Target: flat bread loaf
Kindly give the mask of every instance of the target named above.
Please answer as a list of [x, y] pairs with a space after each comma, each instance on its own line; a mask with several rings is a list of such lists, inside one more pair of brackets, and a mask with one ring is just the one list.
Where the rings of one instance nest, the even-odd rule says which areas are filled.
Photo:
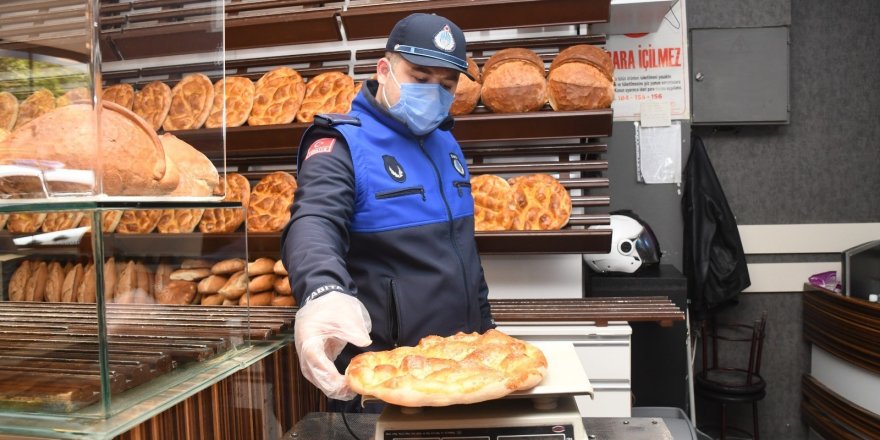
[[156, 227], [161, 216], [163, 210], [153, 209], [146, 210], [126, 210], [124, 211], [116, 229], [116, 233], [127, 234], [144, 234], [152, 232]]
[[474, 201], [474, 218], [476, 231], [502, 231], [511, 229], [516, 213], [516, 208], [513, 189], [507, 181], [499, 176], [486, 174], [471, 177], [471, 191]]
[[169, 112], [171, 104], [172, 96], [171, 88], [166, 84], [160, 81], [154, 81], [149, 83], [136, 93], [133, 99], [132, 107], [132, 111], [146, 121], [155, 130], [160, 129]]
[[214, 97], [214, 88], [209, 78], [203, 74], [196, 73], [185, 76], [172, 90], [171, 106], [163, 125], [165, 131], [198, 129], [202, 127], [207, 119], [210, 112]]
[[7, 224], [7, 230], [13, 234], [32, 234], [38, 231], [47, 217], [47, 213], [11, 213]]
[[251, 190], [249, 181], [245, 177], [240, 174], [234, 173], [227, 173], [225, 180], [225, 192], [224, 201], [233, 202], [242, 202], [243, 209], [225, 208], [220, 208], [206, 209], [199, 224], [199, 230], [204, 233], [228, 233], [235, 232], [245, 220], [247, 207], [249, 203]]
[[610, 107], [614, 97], [613, 66], [610, 55], [600, 48], [589, 45], [576, 45], [563, 50], [552, 62], [548, 79], [549, 100], [553, 109], [561, 111], [585, 110]]
[[188, 233], [193, 232], [195, 228], [199, 223], [205, 210], [203, 209], [173, 209], [169, 210], [163, 210], [157, 225], [158, 232], [163, 234], [174, 233]]
[[471, 113], [476, 107], [479, 101], [481, 92], [480, 73], [479, 68], [473, 59], [469, 57], [467, 59], [469, 72], [476, 80], [472, 80], [464, 74], [459, 74], [459, 81], [454, 96], [454, 100], [449, 110], [450, 115], [462, 115]]
[[285, 172], [279, 171], [265, 176], [253, 189], [249, 201], [247, 213], [247, 227], [249, 232], [276, 232], [282, 230], [291, 217], [290, 209], [294, 200], [294, 195], [297, 185], [293, 176]]
[[226, 127], [237, 127], [242, 125], [248, 120], [254, 104], [255, 86], [251, 80], [245, 77], [227, 77], [218, 81], [214, 85], [214, 97], [211, 111], [205, 123], [206, 128], [214, 128], [221, 127], [223, 122], [223, 105], [225, 99], [226, 111]]
[[296, 116], [296, 121], [309, 123], [313, 121], [315, 115], [325, 113], [348, 113], [351, 107], [351, 94], [354, 88], [354, 83], [352, 78], [342, 72], [325, 72], [311, 79], [306, 85], [306, 92], [301, 106]]
[[19, 110], [19, 103], [16, 97], [10, 92], [2, 91], [4, 92], [0, 92], [0, 128], [7, 131], [12, 131], [15, 126]]
[[[101, 212], [102, 224], [102, 232], [107, 233], [114, 233], [123, 215], [123, 210], [106, 210]], [[91, 228], [91, 213], [90, 213], [83, 216], [79, 226], [82, 227], [86, 226]]]
[[512, 113], [534, 111], [540, 110], [547, 101], [547, 86], [543, 61], [536, 53], [528, 49], [520, 48], [511, 48], [501, 50], [488, 59], [483, 68], [481, 96], [482, 102], [495, 113]]
[[279, 124], [287, 124], [292, 122], [300, 108], [305, 94], [306, 87], [303, 79], [297, 71], [288, 67], [279, 67], [266, 73], [256, 82], [255, 89], [254, 103], [247, 123], [252, 126]]
[[103, 89], [102, 95], [102, 99], [108, 101], [112, 102], [129, 110], [133, 109], [133, 105], [135, 93], [133, 86], [127, 83], [119, 83], [121, 84], [116, 84]]
[[75, 103], [73, 102], [91, 101], [91, 93], [89, 89], [85, 87], [78, 87], [68, 91], [64, 94], [56, 99], [56, 108], [61, 107]]
[[533, 174], [512, 179], [516, 212], [512, 227], [515, 230], [559, 230], [567, 224], [572, 210], [572, 204], [570, 196], [566, 188], [551, 176], [544, 174]]
[[84, 214], [82, 211], [63, 211], [61, 212], [49, 212], [41, 226], [43, 232], [53, 232], [70, 229], [78, 226]]
[[32, 94], [19, 105], [18, 115], [13, 129], [18, 129], [27, 123], [55, 109], [56, 103], [54, 95], [47, 89], [39, 89]]

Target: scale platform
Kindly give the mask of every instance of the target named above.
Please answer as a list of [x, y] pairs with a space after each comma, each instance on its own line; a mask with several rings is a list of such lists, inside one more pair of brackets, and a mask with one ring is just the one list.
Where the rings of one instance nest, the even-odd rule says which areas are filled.
[[[501, 399], [466, 405], [413, 408], [388, 405], [379, 417], [375, 429], [375, 440], [586, 440], [587, 436], [574, 396], [587, 395], [593, 396], [593, 389], [571, 342], [529, 341], [542, 350], [548, 362], [548, 370], [543, 381], [532, 389], [513, 393]], [[363, 401], [378, 400], [370, 396], [364, 396]]]

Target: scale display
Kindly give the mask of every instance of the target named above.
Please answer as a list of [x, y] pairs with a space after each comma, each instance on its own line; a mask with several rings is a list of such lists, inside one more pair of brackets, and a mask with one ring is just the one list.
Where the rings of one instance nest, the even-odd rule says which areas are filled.
[[574, 440], [574, 425], [548, 425], [541, 426], [494, 428], [445, 429], [437, 430], [403, 430], [385, 431], [383, 440]]

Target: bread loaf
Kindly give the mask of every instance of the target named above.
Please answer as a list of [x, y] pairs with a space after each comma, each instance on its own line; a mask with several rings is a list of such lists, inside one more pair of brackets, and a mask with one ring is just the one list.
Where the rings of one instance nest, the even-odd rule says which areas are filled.
[[104, 265], [103, 269], [105, 302], [110, 303], [115, 296], [117, 285], [117, 270], [115, 260], [112, 256], [111, 258], [107, 259]]
[[211, 269], [201, 268], [199, 269], [180, 269], [175, 271], [171, 273], [170, 278], [172, 280], [194, 281], [198, 281], [205, 278], [209, 277], [211, 274]]
[[296, 116], [297, 122], [312, 122], [316, 114], [327, 113], [348, 113], [351, 107], [351, 100], [350, 96], [354, 88], [354, 83], [352, 78], [342, 72], [325, 72], [311, 79], [306, 85], [306, 89], [302, 104]]
[[296, 306], [296, 300], [291, 296], [277, 296], [272, 299], [271, 305], [274, 306], [291, 307]]
[[54, 95], [47, 89], [43, 88], [36, 91], [23, 101], [19, 106], [16, 121], [13, 130], [16, 130], [31, 121], [41, 116], [50, 112], [55, 109], [56, 103]]
[[242, 175], [235, 173], [228, 173], [224, 181], [224, 189], [225, 195], [223, 200], [229, 202], [242, 202], [243, 209], [223, 208], [207, 209], [203, 214], [202, 219], [199, 224], [199, 230], [204, 233], [228, 233], [235, 232], [245, 220], [247, 207], [249, 203], [251, 190], [249, 181]]
[[158, 292], [164, 290], [165, 286], [171, 281], [171, 275], [174, 271], [174, 269], [171, 265], [164, 263], [160, 263], [156, 268], [155, 272], [153, 275], [153, 279], [152, 292]]
[[205, 268], [210, 269], [216, 262], [208, 260], [202, 259], [185, 259], [181, 262], [180, 267], [182, 269], [194, 269]]
[[543, 61], [536, 53], [528, 49], [520, 48], [510, 48], [499, 51], [488, 59], [483, 68], [481, 96], [482, 102], [495, 113], [512, 113], [534, 111], [541, 109], [547, 101], [547, 86]]
[[471, 190], [474, 201], [474, 222], [476, 231], [503, 231], [511, 229], [516, 212], [514, 192], [510, 184], [499, 176], [486, 174], [470, 177]]
[[85, 87], [78, 87], [68, 91], [64, 94], [56, 99], [56, 108], [65, 106], [77, 102], [91, 102], [91, 93], [89, 89]]
[[150, 209], [152, 210], [125, 210], [123, 213], [116, 230], [117, 233], [126, 234], [146, 234], [151, 232], [155, 229], [162, 214], [162, 210]]
[[133, 261], [129, 261], [124, 264], [120, 263], [121, 269], [119, 272], [114, 295], [115, 302], [134, 303], [133, 299], [137, 285], [137, 274], [136, 263]]
[[256, 260], [247, 264], [247, 269], [249, 276], [253, 277], [261, 275], [274, 273], [275, 260], [263, 257]]
[[276, 275], [283, 276], [285, 277], [288, 276], [288, 272], [285, 266], [284, 265], [282, 260], [277, 260], [274, 265], [273, 270]]
[[139, 261], [135, 264], [136, 272], [136, 291], [141, 292], [147, 297], [152, 297], [154, 293], [152, 289], [154, 280], [153, 275], [145, 264]]
[[282, 171], [278, 171], [265, 176], [254, 188], [250, 196], [247, 214], [247, 227], [249, 232], [278, 232], [286, 225], [290, 218], [290, 210], [294, 200], [294, 195], [297, 185], [292, 175]]
[[181, 209], [162, 210], [161, 214], [156, 227], [159, 233], [167, 234], [172, 233], [191, 233], [200, 221], [204, 213], [204, 209]]
[[266, 73], [257, 81], [255, 88], [254, 103], [247, 123], [252, 126], [278, 124], [287, 124], [292, 123], [300, 108], [305, 94], [306, 86], [301, 76], [295, 70], [288, 67], [280, 67]]
[[513, 230], [559, 230], [568, 223], [572, 208], [571, 198], [566, 188], [551, 176], [544, 174], [533, 174], [512, 179], [511, 185], [514, 192], [514, 200], [517, 211], [512, 226]]
[[77, 226], [81, 221], [84, 214], [80, 211], [61, 211], [57, 212], [49, 212], [41, 226], [42, 231], [47, 233], [71, 229]]
[[27, 284], [31, 277], [32, 267], [32, 263], [28, 260], [23, 260], [11, 277], [8, 286], [8, 297], [10, 301], [25, 301], [27, 296], [26, 291]]
[[131, 107], [133, 112], [145, 120], [154, 131], [160, 129], [170, 110], [172, 95], [171, 88], [166, 84], [160, 81], [153, 81], [142, 88], [135, 96]]
[[205, 155], [184, 141], [169, 133], [165, 133], [160, 138], [163, 148], [180, 173], [180, 182], [175, 190], [171, 194], [177, 196], [193, 196], [204, 197], [220, 192], [219, 183], [219, 175], [216, 168]]
[[475, 109], [479, 101], [481, 92], [480, 73], [479, 68], [473, 59], [469, 57], [467, 58], [468, 66], [468, 71], [475, 80], [471, 80], [468, 76], [462, 73], [459, 76], [458, 84], [455, 91], [454, 100], [448, 112], [452, 115], [462, 115], [470, 113]]
[[0, 128], [8, 132], [12, 131], [15, 125], [18, 116], [19, 108], [19, 104], [17, 98], [10, 92], [2, 91], [4, 92], [0, 92]]
[[600, 48], [589, 45], [574, 45], [560, 52], [551, 64], [548, 80], [549, 100], [553, 109], [563, 111], [596, 109], [610, 107], [614, 97], [613, 66], [610, 55]]
[[211, 111], [205, 124], [206, 128], [217, 128], [223, 125], [224, 100], [225, 100], [226, 122], [226, 127], [237, 127], [243, 125], [248, 119], [254, 104], [255, 86], [251, 80], [245, 77], [227, 77], [218, 81], [214, 85], [214, 97]]
[[196, 73], [185, 76], [171, 91], [171, 102], [169, 112], [162, 126], [165, 131], [200, 129], [207, 119], [213, 102], [214, 88], [209, 78], [202, 74]]
[[247, 265], [246, 261], [242, 259], [235, 258], [231, 259], [223, 260], [217, 263], [211, 268], [211, 273], [219, 275], [227, 275], [246, 270]]
[[25, 301], [36, 302], [42, 302], [44, 298], [46, 284], [48, 280], [48, 264], [45, 262], [37, 262], [35, 267], [33, 268], [25, 288]]
[[213, 295], [218, 293], [221, 288], [225, 285], [228, 280], [228, 278], [218, 275], [212, 275], [208, 277], [203, 279], [198, 283], [197, 290], [199, 294], [206, 295]]
[[216, 294], [210, 295], [203, 295], [201, 299], [201, 305], [206, 306], [215, 306], [223, 304], [225, 299], [222, 295]]
[[282, 276], [277, 278], [274, 284], [273, 288], [276, 293], [280, 295], [288, 295], [286, 296], [292, 295], [292, 292], [289, 278], [286, 276]]
[[133, 109], [133, 105], [135, 93], [132, 85], [127, 83], [120, 83], [108, 87], [103, 90], [102, 99], [107, 101], [112, 102], [129, 110]]
[[196, 295], [196, 282], [177, 280], [171, 280], [161, 292], [155, 292], [155, 298], [157, 303], [161, 304], [182, 305], [191, 304]]
[[37, 232], [41, 227], [47, 216], [47, 213], [11, 213], [7, 224], [7, 230], [13, 234], [32, 234]]
[[247, 292], [248, 284], [248, 277], [246, 272], [244, 270], [234, 273], [228, 280], [226, 284], [217, 292], [222, 295], [227, 299], [232, 300], [238, 299]]
[[61, 302], [62, 288], [64, 280], [64, 272], [60, 263], [56, 261], [49, 264], [48, 269], [48, 276], [45, 288], [44, 299], [47, 302]]
[[4, 229], [6, 226], [7, 222], [9, 218], [9, 214], [1, 213], [0, 214], [0, 230]]
[[274, 296], [271, 292], [263, 292], [259, 293], [244, 295], [240, 298], [239, 303], [240, 306], [267, 306], [271, 305], [273, 300]]
[[273, 273], [269, 273], [271, 274], [267, 274], [256, 276], [251, 276], [248, 286], [248, 290], [251, 292], [261, 292], [273, 290], [276, 277]]
[[82, 283], [77, 290], [77, 302], [82, 303], [95, 303], [96, 299], [96, 273], [94, 264], [89, 264], [87, 268], [84, 271]]

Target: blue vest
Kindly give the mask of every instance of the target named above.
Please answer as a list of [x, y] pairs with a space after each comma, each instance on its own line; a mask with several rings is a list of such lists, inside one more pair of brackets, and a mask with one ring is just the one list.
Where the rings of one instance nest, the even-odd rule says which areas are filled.
[[350, 148], [356, 182], [356, 204], [351, 229], [355, 233], [374, 233], [449, 221], [473, 215], [473, 200], [468, 190], [470, 177], [460, 147], [449, 132], [437, 129], [422, 139], [416, 138], [401, 124], [371, 106], [361, 94], [357, 96], [350, 116], [360, 118], [361, 126], [341, 125], [333, 127], [344, 136]]

